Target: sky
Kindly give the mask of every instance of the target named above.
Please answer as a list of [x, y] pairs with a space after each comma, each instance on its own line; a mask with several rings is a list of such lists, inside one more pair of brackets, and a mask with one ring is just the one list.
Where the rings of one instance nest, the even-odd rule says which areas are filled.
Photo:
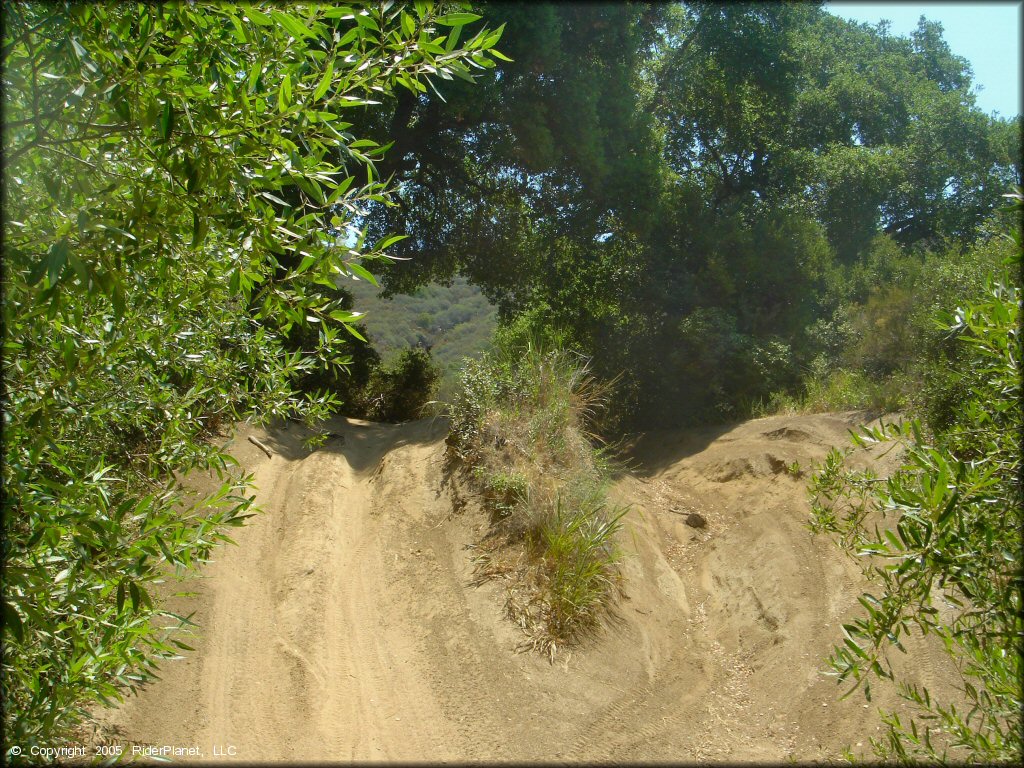
[[825, 2], [825, 10], [847, 19], [874, 24], [883, 19], [891, 21], [890, 34], [909, 36], [921, 15], [942, 24], [944, 38], [954, 53], [967, 59], [972, 66], [975, 86], [984, 86], [977, 96], [977, 106], [986, 113], [997, 111], [1001, 117], [1015, 116], [1021, 113], [1021, 45], [1022, 1], [1003, 0], [999, 2]]

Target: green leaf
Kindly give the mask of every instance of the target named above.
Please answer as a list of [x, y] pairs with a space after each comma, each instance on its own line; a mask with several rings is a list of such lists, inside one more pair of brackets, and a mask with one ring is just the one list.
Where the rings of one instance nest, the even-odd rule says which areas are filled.
[[156, 537], [156, 542], [161, 551], [168, 563], [174, 563], [175, 559], [163, 539], [159, 537]]
[[960, 499], [960, 494], [959, 489], [956, 489], [946, 505], [944, 507], [937, 517], [937, 523], [940, 527], [945, 525], [953, 514], [958, 510], [958, 503]]
[[396, 243], [408, 238], [410, 235], [393, 235], [388, 237], [377, 246], [377, 250], [381, 251], [385, 250]]
[[74, 254], [69, 251], [68, 256], [68, 262], [77, 275], [84, 286], [89, 285], [89, 272], [86, 264]]
[[49, 250], [46, 262], [47, 274], [49, 282], [51, 286], [56, 285], [67, 263], [68, 257], [68, 241], [63, 239], [53, 244]]
[[292, 94], [290, 73], [285, 75], [285, 76], [278, 94], [278, 109], [282, 112], [286, 111], [290, 103]]
[[323, 9], [323, 14], [325, 18], [331, 18], [335, 19], [339, 18], [343, 18], [354, 15], [356, 11], [352, 8], [347, 6], [330, 6]]
[[316, 263], [317, 259], [315, 256], [308, 254], [303, 258], [295, 272], [295, 274], [301, 274], [308, 270], [312, 265]]
[[343, 107], [348, 107], [371, 106], [380, 104], [381, 102], [374, 100], [345, 95], [332, 102], [332, 106], [336, 108]]
[[250, 68], [247, 80], [247, 89], [249, 93], [254, 93], [256, 85], [259, 78], [262, 73], [262, 62], [256, 60]]
[[345, 329], [354, 337], [360, 341], [364, 343], [368, 343], [365, 337], [358, 332], [354, 327], [348, 324], [344, 324]]
[[133, 611], [138, 613], [138, 609], [141, 602], [139, 587], [133, 582], [129, 582], [129, 592]]
[[429, 16], [433, 7], [433, 3], [422, 0], [414, 0], [414, 9], [418, 18], [425, 21]]
[[193, 211], [193, 222], [192, 239], [190, 247], [197, 248], [203, 244], [207, 233], [209, 224], [206, 216], [201, 216], [197, 211]]
[[26, 283], [30, 286], [36, 285], [47, 271], [48, 262], [48, 258], [43, 258], [38, 261], [31, 269], [26, 277]]
[[269, 200], [287, 209], [291, 207], [289, 203], [273, 194], [268, 191], [261, 191], [259, 194]]
[[24, 641], [24, 627], [20, 616], [17, 610], [8, 601], [4, 600], [0, 604], [2, 607], [2, 616], [4, 629], [9, 632], [19, 643]]
[[346, 264], [347, 269], [359, 277], [366, 280], [375, 286], [378, 286], [376, 278], [368, 271], [360, 265], [353, 262]]
[[375, 31], [379, 32], [380, 30], [379, 26], [375, 20], [366, 11], [356, 14], [355, 19], [359, 26]]
[[277, 23], [285, 28], [294, 38], [299, 39], [305, 37], [315, 37], [315, 34], [304, 24], [298, 19], [290, 14], [285, 13], [277, 10], [273, 10], [270, 15]]
[[86, 59], [88, 55], [86, 49], [82, 46], [78, 40], [77, 40], [72, 37], [70, 41], [75, 54], [78, 58], [82, 60]]
[[482, 18], [481, 16], [473, 13], [463, 12], [452, 13], [441, 16], [437, 18], [437, 23], [447, 26], [458, 27], [478, 20]]
[[413, 19], [403, 10], [400, 14], [400, 19], [403, 32], [408, 38], [412, 38], [415, 34], [416, 29], [416, 25]]
[[481, 49], [490, 51], [495, 44], [500, 41], [506, 25], [503, 23], [486, 38], [481, 45]]
[[271, 17], [263, 13], [250, 5], [245, 8], [245, 15], [254, 23], [261, 26], [272, 26], [273, 24]]
[[344, 310], [334, 310], [329, 313], [329, 317], [339, 322], [347, 324], [357, 321], [362, 316], [361, 313], [357, 313]]
[[313, 93], [313, 101], [321, 99], [326, 93], [332, 84], [334, 60], [330, 59], [328, 62], [327, 67], [321, 79]]
[[456, 47], [462, 31], [462, 27], [456, 27], [449, 33], [445, 48], [446, 53], [452, 53]]
[[169, 98], [164, 101], [163, 109], [159, 121], [159, 128], [161, 137], [166, 141], [170, 139], [174, 127], [175, 117], [174, 110], [170, 99]]

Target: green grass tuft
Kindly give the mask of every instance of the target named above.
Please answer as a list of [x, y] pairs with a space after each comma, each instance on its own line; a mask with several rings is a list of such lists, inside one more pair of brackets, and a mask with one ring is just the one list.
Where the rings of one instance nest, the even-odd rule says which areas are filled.
[[620, 558], [613, 542], [627, 509], [616, 509], [609, 517], [603, 504], [583, 506], [571, 511], [565, 510], [560, 499], [556, 503], [555, 516], [542, 524], [540, 532], [542, 545], [543, 575], [543, 610], [548, 632], [553, 642], [573, 642], [582, 633], [593, 628], [599, 621], [607, 598], [615, 592], [617, 572], [614, 567]]
[[615, 537], [626, 509], [607, 509], [605, 494], [612, 463], [587, 428], [607, 401], [608, 389], [590, 377], [585, 359], [560, 347], [539, 342], [536, 338], [504, 336], [493, 353], [467, 363], [448, 411], [451, 419], [450, 449], [464, 462], [492, 517], [491, 545], [477, 558], [478, 574], [505, 577], [508, 588], [508, 613], [529, 634], [528, 644], [553, 656], [558, 648], [575, 643], [599, 625], [615, 597], [620, 578]]

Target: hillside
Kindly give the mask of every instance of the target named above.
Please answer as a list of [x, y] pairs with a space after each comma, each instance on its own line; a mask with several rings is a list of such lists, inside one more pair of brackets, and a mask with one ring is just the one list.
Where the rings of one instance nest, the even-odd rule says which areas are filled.
[[372, 343], [385, 362], [404, 348], [426, 344], [443, 374], [442, 390], [450, 383], [465, 357], [475, 357], [489, 346], [496, 323], [496, 310], [476, 287], [460, 276], [453, 279], [451, 286], [429, 284], [408, 295], [397, 295], [389, 299], [380, 298], [378, 289], [366, 281], [346, 280], [343, 285], [353, 293], [355, 307], [366, 314], [364, 320]]
[[[197, 745], [208, 759], [215, 744], [239, 761], [391, 760], [770, 761], [830, 759], [848, 745], [857, 753], [878, 728], [877, 706], [900, 707], [891, 691], [880, 688], [869, 706], [859, 694], [840, 702], [835, 682], [822, 673], [824, 660], [864, 586], [855, 564], [838, 557], [829, 541], [808, 533], [804, 479], [794, 476], [835, 445], [844, 444], [857, 414], [771, 417], [711, 430], [649, 434], [632, 450], [633, 472], [620, 477], [611, 495], [632, 507], [620, 540], [626, 554], [624, 594], [608, 627], [553, 665], [536, 653], [517, 653], [522, 635], [504, 616], [501, 584], [474, 580], [473, 549], [487, 527], [487, 517], [472, 501], [460, 504], [445, 473], [443, 420], [388, 425], [339, 419], [330, 425], [338, 436], [314, 453], [302, 447], [303, 429], [294, 425], [266, 434], [241, 426], [232, 446], [246, 471], [254, 471], [264, 512], [236, 535], [238, 546], [222, 549], [198, 578], [182, 586], [197, 596], [174, 600], [178, 607], [196, 611], [195, 653], [164, 665], [161, 678], [115, 711], [102, 713], [96, 738], [137, 745]], [[943, 671], [931, 649], [910, 643], [908, 678], [942, 692]], [[245, 439], [257, 433], [275, 452], [269, 460]], [[685, 516], [697, 512], [707, 527], [689, 528]]]

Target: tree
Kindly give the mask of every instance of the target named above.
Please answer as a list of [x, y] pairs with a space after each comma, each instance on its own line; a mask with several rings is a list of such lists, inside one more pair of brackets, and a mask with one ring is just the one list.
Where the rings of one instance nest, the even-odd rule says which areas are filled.
[[[825, 286], [844, 284], [870, 256], [881, 234], [905, 250], [945, 239], [968, 245], [1008, 184], [1019, 180], [1019, 123], [986, 117], [974, 105], [969, 68], [942, 42], [941, 27], [924, 21], [912, 39], [837, 19], [814, 4], [770, 3], [569, 6], [496, 4], [488, 16], [505, 24], [515, 62], [500, 62], [484, 87], [470, 92], [457, 81], [414, 99], [406, 92], [360, 113], [373, 135], [397, 137], [387, 165], [399, 181], [398, 206], [371, 208], [370, 229], [377, 237], [391, 231], [410, 235], [395, 252], [417, 258], [387, 266], [382, 279], [387, 291], [405, 291], [461, 273], [481, 287], [507, 320], [524, 312], [539, 322], [557, 324], [591, 360], [595, 374], [610, 378], [624, 372], [622, 408], [644, 423], [702, 420], [741, 415], [776, 387], [794, 388], [817, 353], [811, 328], [835, 311], [837, 299]], [[711, 329], [724, 356], [693, 354], [699, 328]], [[691, 407], [663, 413], [672, 400], [686, 400]]]
[[[4, 40], [4, 553], [5, 559], [3, 695], [8, 740], [27, 749], [74, 723], [88, 701], [107, 700], [147, 678], [158, 660], [184, 645], [159, 635], [152, 620], [161, 613], [145, 589], [166, 567], [193, 568], [252, 509], [250, 478], [233, 471], [232, 457], [206, 439], [225, 420], [296, 415], [315, 421], [337, 404], [332, 392], [297, 395], [290, 383], [305, 370], [347, 364], [345, 334], [358, 337], [357, 314], [322, 290], [348, 275], [368, 276], [364, 260], [381, 259], [396, 237], [369, 239], [361, 221], [369, 203], [387, 204], [394, 189], [374, 171], [387, 145], [353, 133], [345, 115], [402, 89], [421, 94], [430, 78], [472, 77], [471, 68], [488, 68], [500, 33], [484, 29], [458, 44], [460, 28], [480, 17], [463, 11], [441, 12], [431, 2], [313, 5], [4, 3]], [[223, 481], [218, 491], [197, 503], [187, 501], [178, 479], [193, 468], [214, 469]], [[314, 348], [287, 352], [283, 340], [292, 330], [310, 324], [319, 330]]]
[[383, 270], [383, 283], [388, 291], [409, 291], [433, 279], [447, 280], [460, 270], [480, 286], [492, 300], [522, 309], [521, 297], [540, 276], [542, 261], [534, 251], [557, 237], [594, 238], [613, 217], [635, 230], [651, 226], [653, 206], [658, 196], [658, 155], [652, 120], [639, 107], [639, 68], [663, 8], [619, 3], [564, 4], [481, 3], [477, 10], [504, 28], [511, 61], [501, 61], [479, 89], [457, 81], [438, 84], [439, 92], [413, 97], [405, 92], [364, 113], [370, 135], [396, 139], [383, 172], [395, 174], [400, 183], [397, 207], [376, 206], [371, 212], [370, 228], [378, 237], [394, 230], [410, 236], [396, 247], [395, 255], [416, 257]]

